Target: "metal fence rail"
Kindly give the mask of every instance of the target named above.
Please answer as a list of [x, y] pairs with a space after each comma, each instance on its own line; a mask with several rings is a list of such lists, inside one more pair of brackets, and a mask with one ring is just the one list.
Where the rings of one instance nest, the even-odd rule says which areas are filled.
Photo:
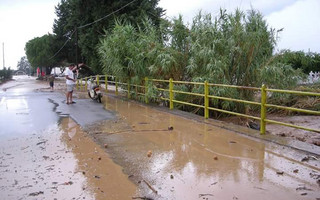
[[[301, 95], [320, 97], [320, 93], [285, 90], [273, 89], [267, 88], [263, 84], [261, 88], [253, 87], [208, 83], [207, 81], [203, 82], [174, 81], [173, 79], [165, 80], [144, 78], [144, 83], [140, 85], [131, 83], [130, 79], [124, 82], [119, 81], [118, 77], [109, 75], [97, 75], [95, 76], [86, 77], [77, 81], [77, 89], [83, 91], [83, 84], [86, 89], [87, 87], [87, 81], [90, 79], [96, 81], [98, 84], [105, 83], [105, 92], [108, 92], [108, 85], [115, 85], [115, 94], [119, 95], [119, 86], [121, 86], [121, 91], [127, 93], [127, 97], [131, 99], [131, 94], [135, 94], [136, 96], [143, 96], [145, 103], [149, 103], [149, 98], [156, 98], [170, 102], [169, 103], [169, 108], [173, 109], [175, 104], [181, 104], [204, 109], [204, 117], [209, 119], [209, 111], [215, 111], [229, 114], [252, 119], [259, 120], [260, 122], [260, 134], [266, 134], [266, 124], [268, 123], [275, 124], [320, 133], [320, 130], [310, 128], [268, 119], [267, 118], [267, 108], [273, 108], [292, 111], [314, 115], [320, 115], [320, 111], [307, 110], [305, 109], [288, 107], [281, 105], [268, 104], [267, 101], [268, 93], [275, 92], [288, 94]], [[210, 93], [209, 87], [221, 87], [234, 88], [246, 90], [253, 90], [261, 93], [261, 101], [259, 102], [245, 100], [219, 96]], [[260, 106], [260, 117], [253, 116], [208, 106], [211, 98], [225, 101], [229, 101], [251, 105]], [[175, 94], [182, 94], [192, 96], [202, 97], [204, 101], [203, 105], [188, 102], [175, 99], [174, 100]], [[185, 84], [204, 87], [203, 93], [188, 92], [174, 89], [174, 85], [178, 85]], [[167, 93], [169, 98], [163, 96], [155, 97], [148, 96], [148, 89], [152, 85], [157, 90], [161, 92]], [[166, 88], [156, 87], [160, 84], [165, 84]]]

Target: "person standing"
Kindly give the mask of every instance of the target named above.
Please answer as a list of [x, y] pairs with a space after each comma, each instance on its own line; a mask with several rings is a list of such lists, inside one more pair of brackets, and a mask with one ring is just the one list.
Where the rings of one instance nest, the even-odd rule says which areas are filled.
[[74, 71], [76, 67], [75, 64], [70, 64], [66, 70], [66, 82], [67, 88], [66, 99], [67, 99], [66, 103], [69, 104], [76, 103], [73, 100], [72, 94], [73, 96], [73, 91], [76, 81], [74, 77], [73, 69]]
[[49, 77], [49, 84], [51, 89], [51, 93], [53, 91], [54, 87], [54, 80], [55, 78], [53, 74], [52, 73]]

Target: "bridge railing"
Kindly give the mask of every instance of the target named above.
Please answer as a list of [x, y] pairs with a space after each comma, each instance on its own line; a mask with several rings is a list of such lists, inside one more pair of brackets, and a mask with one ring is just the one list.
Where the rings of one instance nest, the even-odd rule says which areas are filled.
[[[267, 108], [272, 108], [285, 110], [314, 115], [320, 115], [320, 112], [311, 110], [289, 107], [281, 105], [268, 104], [267, 99], [270, 93], [276, 93], [300, 95], [320, 97], [320, 93], [273, 89], [268, 88], [263, 84], [261, 88], [255, 87], [251, 87], [231, 85], [207, 83], [207, 81], [203, 82], [174, 81], [173, 79], [166, 80], [154, 79], [149, 79], [146, 77], [141, 85], [137, 84], [132, 84], [130, 80], [123, 82], [119, 81], [118, 77], [109, 75], [97, 75], [95, 76], [87, 77], [77, 80], [77, 89], [82, 91], [87, 89], [87, 80], [90, 78], [100, 84], [104, 84], [105, 92], [109, 92], [111, 84], [116, 95], [119, 95], [119, 90], [124, 93], [127, 93], [127, 97], [130, 98], [133, 93], [137, 97], [142, 96], [146, 104], [149, 103], [149, 98], [157, 98], [169, 102], [169, 108], [173, 109], [175, 104], [181, 104], [196, 107], [204, 110], [204, 116], [207, 120], [210, 111], [215, 111], [252, 119], [260, 121], [260, 134], [266, 134], [266, 127], [267, 123], [290, 127], [320, 133], [320, 130], [278, 121], [267, 119]], [[245, 114], [209, 106], [210, 99], [215, 99], [225, 101], [229, 101], [246, 104], [258, 106], [260, 107], [260, 117]], [[260, 92], [261, 99], [260, 102], [246, 100], [220, 96], [214, 94], [210, 94], [210, 88], [213, 87], [236, 88], [243, 90], [252, 90], [257, 93]], [[188, 92], [174, 89], [174, 86], [180, 84], [198, 86], [203, 87], [203, 93]], [[182, 94], [190, 96], [195, 96], [203, 98], [203, 104], [197, 104], [175, 99], [176, 94]], [[167, 94], [154, 97], [148, 95], [148, 89], [151, 84], [158, 92], [165, 93]], [[166, 86], [164, 87], [159, 87], [159, 85]]]

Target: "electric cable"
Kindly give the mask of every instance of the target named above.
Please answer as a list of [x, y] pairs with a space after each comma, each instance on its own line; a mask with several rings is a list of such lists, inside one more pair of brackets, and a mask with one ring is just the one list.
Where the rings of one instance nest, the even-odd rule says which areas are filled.
[[[107, 15], [92, 22], [78, 27], [75, 29], [79, 28], [78, 29], [86, 27], [96, 23], [104, 19], [117, 12], [118, 12], [134, 2], [138, 0], [134, 0], [130, 2], [118, 9]], [[68, 40], [66, 40], [66, 41], [62, 47], [51, 57], [48, 59], [51, 59], [55, 57], [64, 47], [67, 43], [72, 37], [72, 36], [75, 32], [77, 30], [74, 30], [70, 36]]]
[[77, 28], [81, 29], [79, 28], [83, 28], [89, 26], [102, 20], [117, 12], [118, 12], [129, 5], [138, 0], [134, 0], [132, 1], [118, 9], [109, 14], [105, 16], [90, 23], [77, 27]]
[[54, 58], [64, 47], [67, 43], [72, 37], [72, 36], [75, 32], [76, 31], [75, 29], [72, 33], [63, 45], [53, 56], [48, 59], [50, 59]]

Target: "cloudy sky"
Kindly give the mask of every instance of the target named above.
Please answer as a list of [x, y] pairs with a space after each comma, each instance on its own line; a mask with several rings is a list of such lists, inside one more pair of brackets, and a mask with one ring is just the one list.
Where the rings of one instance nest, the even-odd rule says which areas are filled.
[[[278, 29], [284, 28], [280, 35], [280, 39], [278, 43], [277, 50], [286, 49], [290, 49], [295, 51], [302, 50], [306, 52], [310, 51], [320, 53], [320, 0], [189, 0], [160, 0], [159, 6], [167, 10], [166, 14], [170, 18], [175, 17], [179, 14], [183, 15], [185, 22], [191, 22], [193, 17], [200, 11], [216, 15], [220, 7], [227, 9], [227, 11], [234, 11], [237, 7], [244, 11], [253, 8], [261, 11], [270, 27]], [[0, 69], [3, 69], [3, 45], [4, 49], [5, 66], [15, 69], [20, 58], [25, 55], [24, 48], [27, 41], [36, 37], [40, 37], [49, 32], [52, 33], [52, 29], [53, 21], [55, 17], [54, 8], [61, 0], [0, 0], [0, 41], [1, 45], [0, 54]]]

